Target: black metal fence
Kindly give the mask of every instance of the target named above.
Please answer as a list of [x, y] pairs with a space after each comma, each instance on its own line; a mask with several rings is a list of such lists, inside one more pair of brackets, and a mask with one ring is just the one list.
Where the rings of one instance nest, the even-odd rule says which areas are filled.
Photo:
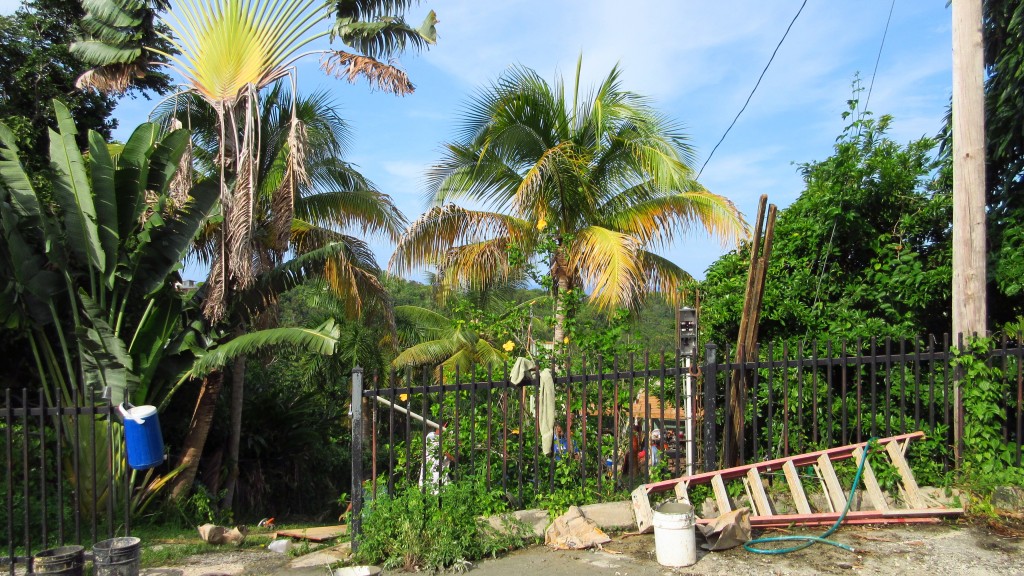
[[17, 563], [26, 564], [34, 554], [46, 549], [67, 544], [85, 544], [119, 535], [129, 535], [131, 527], [128, 480], [129, 474], [124, 473], [124, 461], [120, 431], [112, 426], [113, 409], [109, 404], [82, 406], [74, 398], [69, 402], [58, 396], [49, 403], [42, 392], [34, 393], [24, 390], [13, 394], [9, 389], [4, 391], [4, 403], [0, 411], [0, 436], [3, 440], [3, 458], [0, 473], [0, 496], [5, 504], [0, 510], [0, 565], [13, 576]]
[[[772, 343], [753, 351], [757, 361], [736, 362], [732, 351], [708, 345], [702, 368], [703, 381], [714, 384], [705, 388], [704, 413], [716, 413], [716, 420], [704, 420], [704, 446], [710, 462], [718, 462], [723, 454], [738, 454], [739, 461], [758, 461], [863, 441], [874, 436], [888, 436], [924, 429], [941, 449], [935, 454], [946, 471], [954, 465], [953, 454], [955, 407], [953, 353], [948, 334], [939, 339], [932, 337], [911, 340], [891, 338], [836, 342]], [[1023, 349], [1019, 340], [1003, 337], [988, 354], [987, 364], [1000, 368], [1005, 411], [1003, 440], [1014, 448], [1017, 466], [1021, 465], [1022, 442], [1024, 438], [1024, 376], [1022, 372]], [[731, 431], [736, 417], [743, 418], [742, 439], [737, 443]], [[734, 390], [740, 390], [740, 415], [727, 408], [734, 403]], [[728, 386], [731, 379], [743, 378], [744, 386]]]
[[532, 370], [517, 384], [511, 380], [512, 365], [472, 368], [465, 374], [458, 369], [450, 378], [433, 370], [404, 370], [381, 376], [368, 376], [362, 390], [353, 391], [364, 402], [354, 401], [354, 422], [363, 421], [363, 429], [354, 434], [353, 451], [365, 444], [368, 452], [365, 464], [357, 452], [352, 453], [354, 466], [367, 467], [353, 474], [354, 518], [358, 518], [360, 491], [356, 488], [369, 480], [364, 490], [369, 496], [413, 486], [423, 490], [437, 490], [437, 485], [472, 478], [516, 507], [532, 504], [539, 495], [578, 488], [602, 497], [625, 492], [652, 478], [682, 474], [687, 463], [697, 461], [698, 437], [686, 434], [688, 422], [685, 406], [695, 395], [691, 357], [663, 355], [611, 359], [582, 357], [565, 359], [552, 383], [555, 390], [554, 423], [562, 434], [553, 436], [549, 452], [543, 445], [539, 416], [545, 408], [541, 392], [542, 370]]
[[[724, 454], [748, 462], [794, 454], [918, 430], [925, 430], [937, 474], [953, 468], [954, 375], [950, 337], [842, 342], [770, 343], [753, 351], [754, 361], [736, 363], [731, 350], [709, 345], [699, 363], [682, 356], [568, 359], [559, 363], [554, 380], [558, 409], [555, 424], [564, 430], [565, 443], [545, 456], [541, 445], [539, 380], [536, 374], [515, 385], [510, 380], [510, 366], [478, 368], [446, 375], [436, 370], [408, 370], [369, 378], [360, 393], [368, 468], [353, 476], [354, 487], [363, 484], [367, 495], [409, 487], [436, 491], [434, 485], [471, 478], [520, 506], [536, 501], [539, 495], [573, 487], [591, 491], [590, 497], [616, 496], [653, 477], [680, 476], [693, 469], [713, 470], [722, 466]], [[1015, 450], [1017, 465], [1021, 465], [1024, 350], [1019, 341], [1003, 338], [989, 354], [988, 364], [1001, 367], [1005, 400], [1004, 441]], [[742, 378], [737, 412], [728, 409], [733, 400], [729, 381]], [[693, 432], [686, 436], [686, 396], [693, 401]], [[353, 450], [359, 450], [363, 443], [355, 436]], [[364, 462], [354, 453], [353, 464]]]

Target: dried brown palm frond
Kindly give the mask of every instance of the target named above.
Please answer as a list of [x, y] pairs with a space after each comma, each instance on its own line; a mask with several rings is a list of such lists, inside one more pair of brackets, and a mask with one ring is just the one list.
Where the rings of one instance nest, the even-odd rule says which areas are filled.
[[321, 59], [321, 66], [325, 73], [340, 78], [345, 78], [353, 84], [360, 75], [365, 77], [372, 87], [401, 96], [413, 93], [415, 89], [405, 72], [393, 65], [383, 63], [371, 57], [340, 51], [331, 51]]
[[96, 67], [85, 72], [76, 79], [76, 87], [81, 90], [92, 89], [102, 93], [119, 95], [125, 93], [130, 87], [133, 80], [143, 78], [146, 74], [146, 64], [141, 62], [129, 62]]
[[217, 322], [223, 317], [226, 309], [225, 299], [227, 280], [223, 255], [223, 239], [220, 239], [218, 253], [212, 264], [206, 285], [207, 291], [203, 303], [203, 315], [212, 322]]
[[271, 237], [274, 249], [280, 255], [287, 249], [294, 217], [294, 198], [300, 186], [306, 185], [310, 182], [306, 167], [306, 155], [307, 137], [305, 124], [293, 116], [287, 142], [287, 163], [285, 173], [281, 183], [273, 195], [271, 210], [272, 210]]
[[[182, 206], [187, 202], [189, 193], [193, 185], [193, 144], [191, 138], [189, 138], [184, 152], [179, 162], [178, 168], [169, 186], [169, 193], [172, 203], [172, 210]], [[170, 122], [170, 127], [171, 131], [178, 130], [183, 128], [181, 121], [176, 118], [172, 118]]]
[[252, 251], [253, 213], [253, 168], [251, 158], [246, 154], [240, 163], [233, 192], [231, 192], [232, 201], [226, 217], [228, 223], [227, 232], [227, 243], [230, 256], [230, 275], [240, 288], [248, 287], [253, 280]]

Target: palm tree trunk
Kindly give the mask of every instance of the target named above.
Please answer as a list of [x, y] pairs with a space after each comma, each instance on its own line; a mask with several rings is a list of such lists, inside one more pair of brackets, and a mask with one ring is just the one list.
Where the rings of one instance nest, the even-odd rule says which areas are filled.
[[243, 407], [246, 364], [246, 356], [240, 356], [235, 361], [232, 368], [232, 379], [230, 421], [230, 433], [228, 449], [228, 474], [222, 506], [233, 510], [233, 500], [239, 472], [240, 435], [241, 431]]
[[556, 285], [555, 302], [555, 320], [553, 341], [554, 349], [562, 345], [565, 337], [565, 329], [566, 313], [565, 298], [569, 289], [569, 280], [565, 271], [564, 258], [559, 250], [554, 256], [551, 268], [551, 272]]
[[176, 467], [184, 467], [180, 473], [173, 479], [171, 486], [171, 498], [175, 500], [182, 500], [188, 496], [194, 482], [207, 437], [211, 427], [217, 400], [223, 385], [224, 376], [223, 371], [217, 371], [208, 375], [204, 380], [201, 388], [187, 436], [184, 442], [182, 455], [178, 462]]

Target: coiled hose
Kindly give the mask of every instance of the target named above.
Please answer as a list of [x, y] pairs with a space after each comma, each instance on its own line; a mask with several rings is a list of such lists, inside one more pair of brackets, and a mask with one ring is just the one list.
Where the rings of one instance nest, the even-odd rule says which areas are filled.
[[[769, 537], [751, 540], [743, 545], [746, 550], [753, 553], [771, 555], [776, 555], [789, 553], [804, 549], [816, 543], [826, 544], [854, 552], [854, 548], [827, 538], [836, 532], [843, 522], [852, 504], [872, 445], [877, 438], [871, 438], [867, 443], [851, 487], [851, 491], [845, 507], [840, 516], [836, 521], [826, 532], [819, 536], [804, 536], [800, 535]], [[800, 544], [779, 548], [759, 548], [755, 546], [762, 544], [773, 544], [781, 542], [800, 542]]]

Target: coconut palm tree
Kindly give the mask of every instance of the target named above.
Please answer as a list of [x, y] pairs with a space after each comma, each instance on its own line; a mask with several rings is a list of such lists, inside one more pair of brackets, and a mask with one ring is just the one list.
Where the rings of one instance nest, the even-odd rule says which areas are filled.
[[[652, 108], [647, 99], [621, 88], [619, 68], [615, 67], [590, 95], [580, 94], [578, 62], [574, 87], [568, 93], [561, 78], [552, 86], [528, 68], [514, 67], [473, 99], [459, 129], [460, 137], [447, 145], [443, 159], [429, 172], [428, 187], [433, 207], [412, 224], [400, 240], [389, 267], [401, 275], [424, 266], [435, 266], [440, 281], [450, 288], [478, 288], [522, 274], [523, 269], [542, 259], [550, 272], [556, 299], [555, 342], [564, 340], [565, 294], [576, 287], [589, 291], [591, 302], [602, 308], [636, 307], [650, 290], [672, 295], [689, 274], [654, 251], [697, 227], [727, 242], [746, 234], [745, 220], [730, 200], [707, 191], [693, 179], [693, 151], [678, 126]], [[467, 208], [450, 202], [464, 200], [484, 209]]]
[[[115, 91], [124, 89], [145, 69], [148, 55], [155, 54], [167, 60], [169, 68], [184, 80], [184, 91], [204, 99], [216, 114], [219, 135], [215, 161], [220, 173], [221, 191], [220, 206], [223, 222], [211, 266], [204, 309], [207, 317], [215, 321], [223, 317], [228, 294], [250, 287], [255, 279], [253, 244], [255, 188], [259, 159], [260, 92], [282, 78], [294, 75], [294, 64], [305, 56], [320, 54], [325, 72], [353, 80], [361, 75], [380, 88], [400, 95], [410, 93], [414, 88], [402, 70], [378, 60], [402, 51], [408, 46], [421, 48], [434, 43], [436, 18], [432, 11], [418, 29], [407, 25], [401, 15], [415, 0], [347, 0], [340, 2], [317, 0], [214, 0], [210, 3], [187, 0], [177, 3], [170, 11], [161, 0], [91, 0], [82, 26], [93, 36], [72, 46], [72, 50], [87, 62], [99, 66], [81, 77], [79, 86]], [[307, 148], [302, 124], [292, 121], [288, 138], [287, 181], [272, 204], [279, 213], [273, 220], [285, 225], [292, 220], [292, 195], [304, 172], [301, 160]], [[155, 26], [153, 16], [170, 31], [164, 37], [174, 49], [169, 51], [139, 43], [139, 29]], [[325, 37], [341, 40], [356, 51], [313, 49], [312, 44]], [[325, 25], [332, 14], [335, 19], [333, 27]]]

